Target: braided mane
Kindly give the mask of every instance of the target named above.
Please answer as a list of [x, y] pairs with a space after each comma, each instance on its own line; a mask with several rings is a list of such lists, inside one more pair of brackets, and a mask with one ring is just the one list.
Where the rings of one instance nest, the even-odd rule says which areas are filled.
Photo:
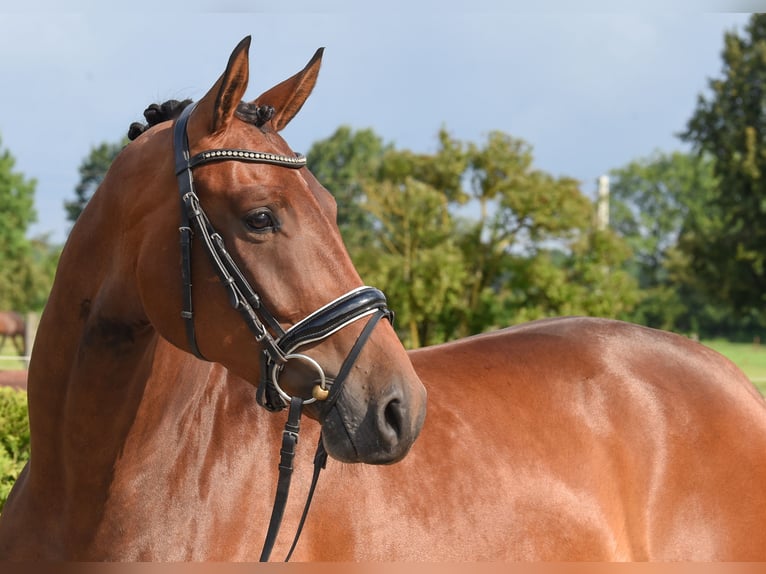
[[[176, 119], [185, 108], [192, 103], [192, 99], [179, 100], [168, 100], [160, 104], [155, 103], [151, 104], [145, 109], [143, 115], [148, 123], [132, 122], [128, 131], [128, 139], [134, 140], [151, 127], [160, 123]], [[275, 111], [272, 106], [264, 105], [259, 106], [252, 103], [240, 102], [235, 113], [242, 120], [261, 128], [273, 117]]]

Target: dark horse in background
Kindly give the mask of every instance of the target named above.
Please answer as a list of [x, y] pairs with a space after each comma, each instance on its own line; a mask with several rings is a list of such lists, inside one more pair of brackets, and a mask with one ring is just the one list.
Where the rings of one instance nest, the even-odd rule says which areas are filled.
[[[251, 560], [258, 558], [271, 510], [284, 416], [258, 407], [280, 397], [292, 406], [306, 398], [304, 430], [298, 447], [293, 492], [305, 496], [311, 473], [312, 442], [320, 436], [330, 458], [294, 557], [299, 560], [765, 560], [766, 551], [766, 403], [742, 373], [720, 355], [682, 337], [614, 321], [579, 318], [540, 321], [405, 354], [387, 320], [387, 307], [375, 291], [363, 287], [339, 238], [334, 201], [278, 134], [305, 102], [316, 81], [320, 58], [314, 57], [302, 71], [247, 104], [240, 104], [248, 81], [247, 39], [236, 48], [223, 75], [192, 111], [149, 127], [120, 154], [70, 235], [38, 333], [28, 381], [33, 455], [0, 516], [0, 554], [12, 559]], [[284, 363], [272, 358], [310, 324], [315, 334]], [[264, 335], [237, 312], [270, 309]], [[294, 531], [302, 506], [296, 497], [287, 507], [284, 526]], [[234, 287], [247, 283], [256, 291], [245, 306]], [[179, 187], [187, 215], [199, 223], [192, 234], [186, 215], [179, 218]], [[292, 536], [282, 535], [275, 550], [283, 555]], [[242, 277], [221, 270], [235, 260]], [[236, 152], [268, 154], [247, 162]], [[360, 296], [374, 303], [362, 318]], [[352, 317], [337, 330], [336, 314]], [[208, 149], [221, 161], [206, 160]]]
[[19, 355], [26, 355], [26, 345], [25, 341], [26, 331], [25, 322], [23, 317], [20, 313], [12, 311], [0, 311], [0, 351], [3, 347], [8, 337], [10, 338]]

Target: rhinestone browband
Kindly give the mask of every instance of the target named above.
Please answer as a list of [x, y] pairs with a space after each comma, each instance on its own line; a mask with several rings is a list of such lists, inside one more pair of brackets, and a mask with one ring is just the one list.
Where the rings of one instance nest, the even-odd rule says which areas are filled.
[[301, 154], [291, 156], [240, 149], [214, 149], [199, 153], [191, 158], [188, 163], [188, 167], [192, 168], [200, 164], [211, 162], [231, 160], [278, 165], [278, 166], [298, 169], [304, 167], [307, 162], [306, 157]]

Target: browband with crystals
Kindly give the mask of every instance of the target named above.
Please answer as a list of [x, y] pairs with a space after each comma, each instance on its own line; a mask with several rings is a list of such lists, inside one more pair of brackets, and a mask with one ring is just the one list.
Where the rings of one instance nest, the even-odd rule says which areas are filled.
[[307, 161], [305, 156], [301, 154], [290, 156], [270, 153], [239, 149], [213, 149], [199, 153], [189, 159], [188, 166], [184, 166], [181, 171], [204, 163], [231, 160], [248, 162], [269, 164], [296, 169], [304, 167]]

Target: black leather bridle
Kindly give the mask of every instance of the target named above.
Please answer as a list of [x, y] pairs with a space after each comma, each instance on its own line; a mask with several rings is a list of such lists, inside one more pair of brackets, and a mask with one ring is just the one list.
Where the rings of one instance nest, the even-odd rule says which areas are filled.
[[[262, 345], [261, 376], [257, 393], [257, 402], [269, 410], [275, 411], [290, 406], [283, 437], [276, 499], [261, 559], [268, 560], [278, 531], [287, 498], [292, 467], [292, 460], [297, 442], [302, 406], [317, 401], [325, 401], [324, 412], [328, 412], [337, 401], [344, 383], [355, 361], [379, 320], [384, 317], [393, 322], [393, 313], [388, 309], [385, 295], [376, 288], [365, 286], [356, 288], [326, 304], [286, 330], [266, 307], [226, 249], [221, 235], [216, 232], [204, 211], [194, 190], [192, 169], [211, 162], [234, 161], [272, 165], [292, 169], [304, 168], [307, 160], [301, 155], [289, 156], [243, 149], [210, 149], [190, 157], [187, 126], [194, 104], [183, 109], [174, 127], [175, 168], [181, 200], [181, 221], [180, 232], [183, 308], [181, 312], [190, 349], [198, 358], [206, 360], [198, 346], [195, 329], [192, 295], [191, 250], [193, 237], [199, 237], [217, 274], [228, 293], [230, 304], [239, 311], [257, 341]], [[334, 380], [329, 380], [320, 364], [314, 359], [298, 352], [301, 347], [324, 340], [345, 327], [364, 317], [370, 317], [346, 358]], [[301, 361], [312, 367], [318, 375], [310, 398], [291, 396], [279, 386], [279, 378], [289, 360]], [[311, 499], [319, 472], [326, 462], [321, 436], [315, 461], [314, 477], [302, 519], [287, 560], [297, 542]]]

